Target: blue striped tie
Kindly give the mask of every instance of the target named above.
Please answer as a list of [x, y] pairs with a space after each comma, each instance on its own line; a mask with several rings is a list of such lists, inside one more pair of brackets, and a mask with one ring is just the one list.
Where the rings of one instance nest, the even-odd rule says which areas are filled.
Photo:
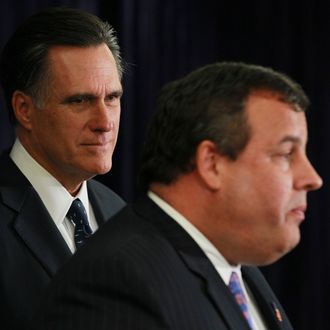
[[77, 249], [83, 245], [84, 245], [87, 239], [92, 235], [92, 231], [89, 225], [86, 211], [80, 199], [75, 199], [72, 203], [72, 204], [67, 214], [67, 216], [73, 223], [75, 227], [74, 230], [74, 236], [75, 244]]

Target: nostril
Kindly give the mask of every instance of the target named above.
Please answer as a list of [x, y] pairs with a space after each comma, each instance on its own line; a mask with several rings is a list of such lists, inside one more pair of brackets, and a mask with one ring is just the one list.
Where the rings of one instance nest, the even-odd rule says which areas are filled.
[[89, 121], [89, 126], [92, 131], [96, 131], [107, 132], [114, 129], [115, 128], [115, 124], [113, 120], [108, 117], [102, 116], [95, 116], [94, 118]]

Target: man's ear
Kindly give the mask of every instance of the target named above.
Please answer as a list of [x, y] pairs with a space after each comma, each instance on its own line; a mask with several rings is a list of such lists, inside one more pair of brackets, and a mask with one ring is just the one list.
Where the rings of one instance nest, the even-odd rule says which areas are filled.
[[220, 189], [221, 185], [221, 179], [222, 175], [221, 168], [221, 161], [223, 157], [218, 151], [214, 142], [207, 140], [203, 140], [198, 146], [196, 152], [195, 162], [196, 168], [201, 178], [208, 188], [212, 190], [216, 190]]
[[32, 100], [30, 96], [21, 91], [17, 90], [13, 93], [12, 100], [12, 105], [17, 122], [27, 130], [31, 130], [32, 126], [31, 119], [31, 115], [33, 111], [34, 107], [33, 101]]

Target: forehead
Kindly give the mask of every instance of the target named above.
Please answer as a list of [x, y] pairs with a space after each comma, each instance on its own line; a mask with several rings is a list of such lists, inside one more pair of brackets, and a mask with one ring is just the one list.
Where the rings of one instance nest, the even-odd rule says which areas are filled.
[[86, 47], [64, 46], [55, 46], [51, 48], [48, 55], [50, 71], [52, 79], [60, 83], [64, 82], [68, 86], [79, 83], [96, 81], [102, 84], [105, 83], [119, 83], [119, 77], [115, 60], [109, 48], [104, 44]]
[[255, 92], [248, 97], [246, 103], [246, 111], [248, 122], [252, 132], [251, 139], [259, 139], [265, 141], [279, 140], [286, 136], [290, 136], [295, 137], [305, 143], [307, 139], [307, 126], [305, 113], [303, 111], [299, 111], [292, 105], [285, 102], [277, 95], [269, 93], [259, 92]]

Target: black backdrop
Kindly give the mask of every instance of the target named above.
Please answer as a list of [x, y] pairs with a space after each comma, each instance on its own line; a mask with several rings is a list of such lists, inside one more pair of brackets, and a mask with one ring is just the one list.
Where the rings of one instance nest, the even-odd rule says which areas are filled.
[[[237, 60], [269, 66], [288, 74], [301, 83], [311, 99], [312, 105], [308, 115], [309, 125], [309, 139], [308, 152], [313, 163], [323, 178], [325, 187], [310, 195], [308, 216], [302, 227], [302, 240], [298, 248], [273, 265], [262, 269], [287, 311], [296, 329], [309, 330], [330, 329], [329, 302], [327, 297], [330, 292], [330, 238], [329, 192], [330, 158], [330, 49], [329, 45], [330, 13], [326, 1], [313, 0], [260, 0], [240, 1], [202, 0], [106, 0], [46, 1], [2, 0], [0, 4], [0, 42], [2, 46], [19, 22], [27, 16], [46, 6], [63, 4], [87, 10], [110, 22], [117, 31], [127, 68], [123, 83], [124, 87], [120, 133], [111, 173], [99, 178], [129, 201], [137, 196], [136, 177], [139, 155], [147, 122], [150, 116], [158, 90], [163, 84], [207, 63], [225, 60]], [[6, 149], [12, 142], [14, 134], [7, 120], [2, 101], [0, 115], [0, 149]]]

